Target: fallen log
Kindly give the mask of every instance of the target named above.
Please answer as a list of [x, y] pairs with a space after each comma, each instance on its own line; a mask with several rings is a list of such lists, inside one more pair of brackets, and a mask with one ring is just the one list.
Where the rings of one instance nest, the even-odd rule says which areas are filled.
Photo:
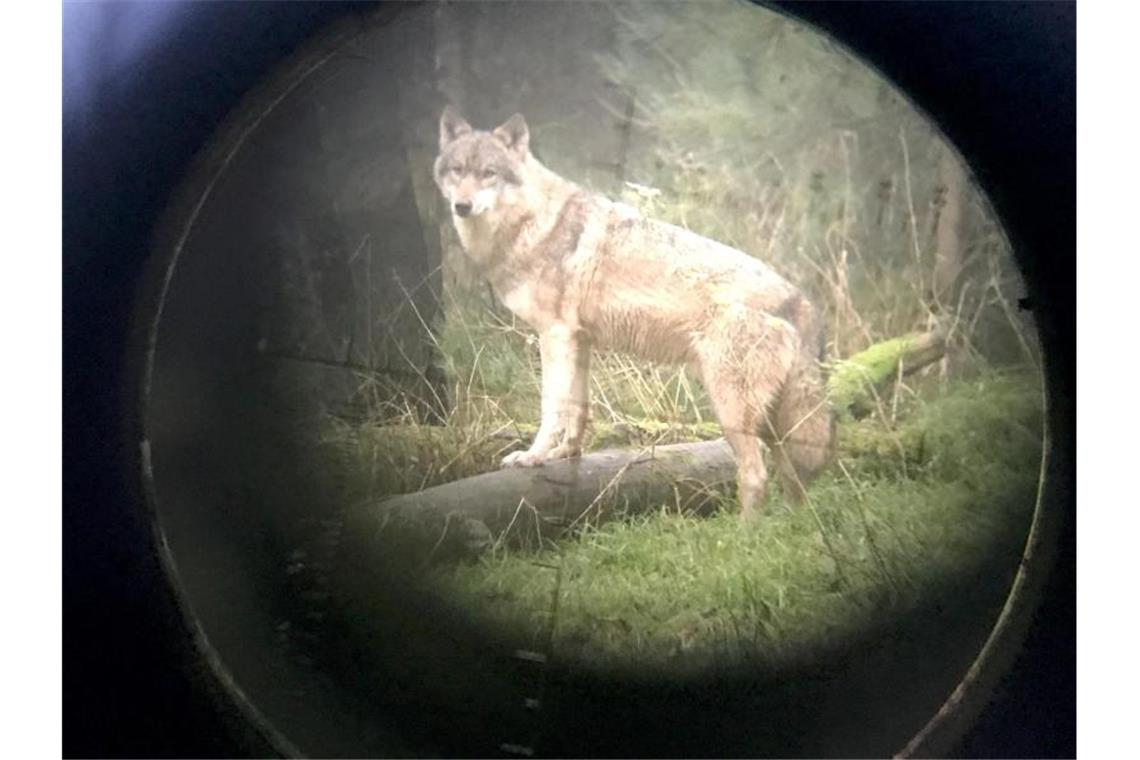
[[347, 516], [346, 532], [377, 548], [396, 549], [439, 559], [478, 554], [499, 542], [533, 547], [587, 521], [602, 521], [624, 510], [636, 511], [648, 505], [671, 505], [684, 512], [710, 512], [724, 495], [734, 492], [736, 469], [730, 448], [723, 439], [636, 449], [598, 451], [575, 459], [548, 463], [538, 468], [511, 468], [490, 472], [359, 507]]
[[946, 343], [944, 334], [940, 330], [903, 336], [878, 343], [844, 360], [837, 361], [832, 365], [828, 385], [832, 407], [839, 413], [860, 417], [873, 410], [876, 397], [882, 395], [900, 375], [906, 376], [940, 359], [945, 355]]
[[[347, 517], [347, 534], [364, 543], [363, 549], [424, 559], [442, 559], [476, 555], [495, 545], [537, 546], [586, 521], [603, 521], [617, 514], [673, 504], [678, 510], [701, 513], [709, 511], [727, 494], [734, 494], [736, 467], [731, 450], [724, 439], [632, 449], [610, 449], [534, 468], [511, 468], [489, 472], [357, 507]], [[834, 365], [829, 379], [829, 395], [835, 410], [860, 416], [900, 374], [906, 375], [944, 356], [945, 339], [935, 332], [901, 337], [881, 343]]]

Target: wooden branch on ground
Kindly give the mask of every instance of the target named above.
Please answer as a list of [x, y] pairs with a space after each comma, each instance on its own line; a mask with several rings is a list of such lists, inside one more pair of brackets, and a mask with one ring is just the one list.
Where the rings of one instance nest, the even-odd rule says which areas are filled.
[[588, 521], [601, 521], [626, 508], [634, 512], [648, 505], [674, 505], [682, 511], [706, 512], [735, 487], [736, 468], [729, 446], [723, 439], [628, 450], [606, 450], [533, 468], [511, 468], [490, 472], [389, 499], [352, 511], [347, 532], [379, 550], [394, 547], [437, 559], [477, 554], [498, 542], [535, 546], [543, 540], [556, 538], [568, 529]]

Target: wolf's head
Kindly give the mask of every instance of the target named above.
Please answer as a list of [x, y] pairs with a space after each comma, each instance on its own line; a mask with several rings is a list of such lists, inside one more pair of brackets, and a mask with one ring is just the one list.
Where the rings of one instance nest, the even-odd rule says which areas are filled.
[[443, 112], [440, 123], [440, 153], [434, 165], [435, 180], [455, 216], [464, 218], [493, 215], [504, 205], [509, 204], [521, 185], [529, 156], [529, 132], [524, 118], [517, 113], [491, 132], [475, 130], [449, 105]]

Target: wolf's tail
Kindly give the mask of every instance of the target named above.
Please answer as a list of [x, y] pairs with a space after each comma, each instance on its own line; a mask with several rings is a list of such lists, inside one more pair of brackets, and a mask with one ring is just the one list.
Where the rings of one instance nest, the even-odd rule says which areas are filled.
[[801, 338], [801, 351], [784, 383], [773, 409], [766, 441], [775, 455], [777, 468], [787, 497], [797, 503], [803, 500], [805, 487], [816, 475], [833, 461], [836, 453], [836, 419], [828, 398], [826, 380], [822, 366], [823, 352], [823, 333], [809, 303], [802, 299], [789, 315]]
[[785, 484], [785, 490], [794, 498], [801, 496], [803, 487], [834, 460], [836, 441], [836, 420], [827, 397], [825, 379], [816, 358], [805, 355], [801, 357], [783, 389], [773, 416], [777, 446], [789, 461], [780, 467], [781, 477]]

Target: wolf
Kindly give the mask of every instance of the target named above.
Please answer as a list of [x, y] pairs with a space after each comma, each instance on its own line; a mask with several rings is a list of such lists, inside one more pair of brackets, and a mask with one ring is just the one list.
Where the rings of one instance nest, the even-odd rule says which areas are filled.
[[794, 503], [803, 502], [805, 485], [830, 461], [834, 452], [835, 422], [828, 403], [820, 361], [822, 334], [816, 311], [801, 291], [751, 255], [667, 223], [645, 217], [633, 208], [588, 191], [542, 165], [531, 152], [528, 124], [520, 113], [489, 132], [474, 128], [450, 105], [442, 112], [434, 178], [448, 206], [464, 252], [504, 305], [537, 332], [541, 358], [541, 423], [530, 448], [506, 455], [502, 466], [529, 466], [580, 455], [589, 413], [589, 366], [593, 349], [620, 351], [655, 362], [690, 364], [705, 388], [738, 466], [738, 492], [743, 520], [752, 520], [763, 507], [768, 479], [763, 446], [769, 448], [787, 498]]

